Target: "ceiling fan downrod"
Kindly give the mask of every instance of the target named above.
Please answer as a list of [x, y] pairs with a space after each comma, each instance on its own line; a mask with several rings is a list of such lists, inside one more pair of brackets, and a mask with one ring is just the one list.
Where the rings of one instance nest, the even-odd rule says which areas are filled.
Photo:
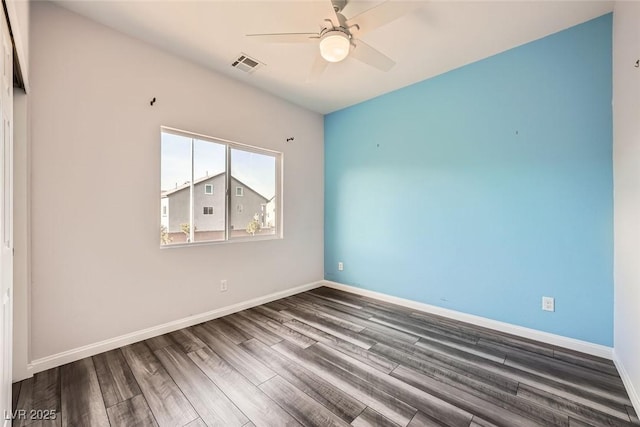
[[347, 3], [347, 0], [331, 0], [331, 2], [333, 6], [334, 11], [337, 13], [341, 12], [343, 10]]

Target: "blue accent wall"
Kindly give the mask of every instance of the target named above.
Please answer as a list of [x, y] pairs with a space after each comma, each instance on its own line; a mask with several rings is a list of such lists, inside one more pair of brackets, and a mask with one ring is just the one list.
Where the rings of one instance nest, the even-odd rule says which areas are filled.
[[[325, 121], [325, 279], [611, 347], [613, 328], [613, 204], [612, 153], [612, 15], [608, 14], [558, 33], [326, 116]], [[541, 311], [541, 296], [555, 296], [556, 312]], [[344, 262], [344, 271], [337, 271], [338, 261]]]

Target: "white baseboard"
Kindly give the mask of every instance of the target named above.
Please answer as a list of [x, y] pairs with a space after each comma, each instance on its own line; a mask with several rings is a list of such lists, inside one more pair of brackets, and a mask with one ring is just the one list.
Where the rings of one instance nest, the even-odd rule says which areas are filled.
[[[613, 359], [613, 349], [609, 347], [498, 321], [385, 294], [335, 282], [325, 280], [304, 285], [274, 293], [207, 312], [177, 320], [160, 325], [66, 351], [32, 361], [26, 368], [30, 375], [55, 367], [150, 338], [230, 314], [319, 287], [324, 286], [378, 299], [416, 310], [426, 312], [531, 339], [609, 359]], [[636, 409], [640, 413], [638, 395], [633, 388], [629, 388], [629, 393]], [[626, 372], [620, 363], [616, 363], [625, 384], [631, 384]]]
[[618, 371], [626, 389], [633, 406], [637, 414], [640, 414], [640, 394], [634, 385], [623, 363], [619, 359], [616, 354], [614, 349], [613, 357], [613, 361]]
[[452, 310], [432, 305], [393, 296], [352, 286], [326, 280], [322, 283], [328, 287], [353, 293], [377, 299], [416, 310], [438, 315], [456, 320], [465, 322], [502, 332], [554, 345], [608, 359], [613, 359], [613, 349], [609, 347], [524, 327]]
[[127, 345], [153, 337], [194, 325], [231, 314], [289, 296], [293, 295], [322, 286], [322, 281], [307, 284], [274, 293], [207, 312], [177, 320], [92, 344], [69, 350], [32, 361], [27, 368], [31, 375], [52, 368]]

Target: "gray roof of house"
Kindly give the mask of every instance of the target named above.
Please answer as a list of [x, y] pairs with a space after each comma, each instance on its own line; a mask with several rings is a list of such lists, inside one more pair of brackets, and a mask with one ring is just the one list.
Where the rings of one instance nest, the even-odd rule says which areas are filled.
[[[189, 188], [191, 184], [188, 180], [187, 182], [182, 185], [170, 190], [164, 191], [161, 192], [161, 196], [164, 197], [180, 191], [184, 189]], [[225, 172], [221, 172], [221, 173], [215, 175], [202, 177], [203, 178], [199, 178], [194, 181], [194, 185], [196, 185], [207, 180], [215, 178], [221, 175], [225, 174]]]
[[[173, 189], [166, 191], [161, 192], [161, 197], [165, 197], [183, 190], [189, 188], [191, 184], [190, 182], [186, 182], [186, 183]], [[244, 186], [264, 199], [268, 202], [272, 200], [275, 196], [268, 198], [261, 194], [232, 175], [232, 179], [233, 179]], [[194, 186], [208, 180], [212, 179], [225, 174], [225, 171], [215, 175], [202, 177], [194, 180]]]

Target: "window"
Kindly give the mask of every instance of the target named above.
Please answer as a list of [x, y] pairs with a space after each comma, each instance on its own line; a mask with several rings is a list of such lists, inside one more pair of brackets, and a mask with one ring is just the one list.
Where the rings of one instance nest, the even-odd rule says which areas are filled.
[[161, 129], [161, 246], [165, 246], [205, 242], [250, 240], [281, 237], [282, 163], [282, 154], [237, 143], [165, 128]]

